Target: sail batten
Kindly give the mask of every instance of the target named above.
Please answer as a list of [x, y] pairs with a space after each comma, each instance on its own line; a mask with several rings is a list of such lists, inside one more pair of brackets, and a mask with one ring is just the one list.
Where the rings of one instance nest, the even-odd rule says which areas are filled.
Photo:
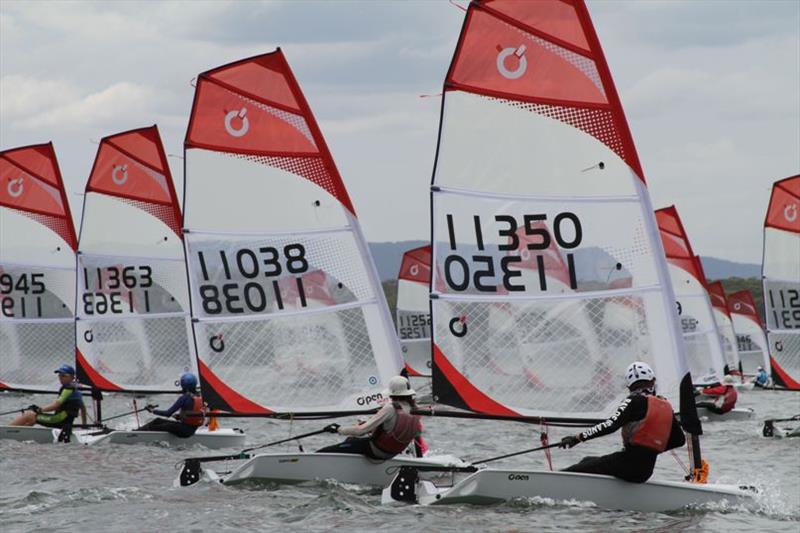
[[74, 330], [75, 298], [75, 251], [77, 243], [68, 201], [52, 143], [10, 149], [0, 152], [0, 389], [39, 392], [57, 391], [53, 370], [63, 364], [75, 361]]
[[[385, 383], [402, 369], [402, 359], [378, 278], [347, 191], [309, 107], [280, 49], [274, 52], [239, 61], [202, 73], [198, 78], [193, 108], [185, 143], [185, 249], [191, 292], [194, 338], [205, 401], [212, 407], [247, 414], [360, 410], [380, 396]], [[227, 176], [224, 184], [216, 180], [217, 176]]]
[[674, 309], [674, 298], [644, 178], [619, 100], [584, 4], [576, 1], [508, 2], [472, 2], [445, 82], [439, 140], [432, 184], [432, 259], [431, 300], [433, 331], [433, 390], [438, 402], [496, 415], [551, 416], [590, 421], [606, 415], [624, 395], [623, 370], [636, 359], [655, 365], [661, 393], [686, 409], [687, 426], [698, 432], [692, 401], [680, 401], [689, 375]]

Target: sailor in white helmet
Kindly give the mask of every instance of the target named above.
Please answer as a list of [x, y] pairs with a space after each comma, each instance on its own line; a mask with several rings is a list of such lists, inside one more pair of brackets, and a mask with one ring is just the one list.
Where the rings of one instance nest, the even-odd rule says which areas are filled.
[[652, 476], [658, 454], [682, 446], [687, 442], [669, 402], [656, 394], [654, 372], [648, 364], [638, 361], [631, 364], [626, 371], [626, 380], [630, 394], [619, 406], [614, 414], [606, 420], [576, 435], [564, 437], [559, 445], [563, 448], [571, 448], [581, 442], [609, 434], [622, 429], [623, 450], [608, 455], [585, 457], [578, 463], [563, 470], [566, 471], [610, 475], [630, 482], [643, 483]]
[[413, 442], [421, 437], [422, 427], [419, 417], [410, 413], [417, 407], [414, 399], [415, 393], [404, 376], [394, 376], [389, 382], [388, 395], [390, 400], [368, 420], [353, 426], [340, 426], [334, 423], [326, 427], [327, 431], [350, 437], [343, 442], [317, 450], [322, 453], [346, 453], [361, 454], [374, 459], [389, 459], [402, 452]]

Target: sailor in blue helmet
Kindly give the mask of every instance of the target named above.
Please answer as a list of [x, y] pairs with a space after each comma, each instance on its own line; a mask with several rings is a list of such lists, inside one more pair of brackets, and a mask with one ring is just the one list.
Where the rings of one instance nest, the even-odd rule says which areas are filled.
[[766, 388], [769, 383], [769, 377], [766, 371], [763, 366], [758, 366], [756, 375], [753, 381], [754, 385], [758, 387]]
[[[58, 376], [61, 386], [56, 400], [42, 407], [31, 405], [21, 415], [11, 422], [11, 426], [32, 426], [36, 424], [52, 428], [71, 429], [74, 418], [80, 413], [83, 424], [86, 424], [86, 409], [75, 376], [75, 369], [68, 364], [64, 364], [54, 371]], [[68, 440], [68, 433], [65, 438]]]
[[[168, 418], [155, 418], [139, 428], [138, 431], [165, 431], [182, 438], [191, 437], [204, 422], [204, 416], [200, 414], [190, 414], [204, 411], [202, 398], [197, 390], [197, 378], [192, 374], [187, 372], [180, 376], [180, 384], [182, 391], [181, 395], [169, 409], [163, 410], [156, 409], [149, 405], [145, 409], [158, 416]], [[173, 417], [177, 420], [171, 420], [167, 417]]]
[[659, 453], [685, 445], [685, 437], [669, 402], [656, 394], [655, 375], [651, 367], [646, 363], [637, 361], [631, 364], [626, 371], [626, 381], [630, 393], [621, 403], [614, 414], [608, 419], [576, 435], [564, 437], [559, 446], [563, 448], [571, 448], [581, 442], [609, 434], [621, 429], [624, 450], [602, 456], [585, 456], [580, 462], [565, 469], [563, 471], [610, 475], [630, 482], [643, 483], [652, 475]]

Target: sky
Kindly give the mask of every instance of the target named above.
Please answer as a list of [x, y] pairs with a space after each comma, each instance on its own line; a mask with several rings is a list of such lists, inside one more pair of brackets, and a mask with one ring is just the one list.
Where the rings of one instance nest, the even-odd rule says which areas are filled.
[[[349, 2], [328, 1], [260, 2], [251, 1], [93, 2], [0, 1], [0, 148], [54, 141], [76, 223], [81, 211], [82, 193], [101, 137], [122, 131], [158, 123], [179, 192], [182, 188], [182, 146], [193, 95], [192, 79], [202, 71], [281, 46], [319, 122], [370, 242], [429, 239], [429, 188], [437, 138], [442, 85], [465, 14], [446, 0]], [[676, 204], [697, 254], [760, 264], [763, 220], [773, 181], [800, 173], [800, 3], [796, 0], [586, 1], [622, 101], [646, 175], [654, 207]]]

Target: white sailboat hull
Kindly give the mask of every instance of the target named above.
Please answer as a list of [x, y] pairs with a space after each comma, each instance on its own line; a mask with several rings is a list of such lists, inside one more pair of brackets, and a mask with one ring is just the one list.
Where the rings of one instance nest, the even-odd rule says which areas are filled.
[[[713, 503], [743, 504], [752, 500], [754, 492], [732, 485], [694, 484], [685, 482], [651, 481], [641, 484], [630, 483], [608, 476], [567, 472], [486, 469], [469, 475], [449, 488], [438, 488], [428, 481], [423, 481], [417, 484], [418, 503], [425, 505], [460, 504], [493, 504], [517, 498], [544, 498], [550, 500], [572, 502], [590, 502], [601, 508], [648, 512], [664, 512]], [[384, 489], [385, 502], [389, 489]]]
[[754, 410], [750, 408], [735, 408], [728, 412], [723, 414], [717, 414], [703, 407], [697, 407], [698, 416], [704, 418], [710, 422], [717, 421], [735, 421], [748, 420], [754, 418]]
[[212, 449], [218, 449], [244, 446], [246, 435], [242, 430], [235, 428], [226, 428], [210, 431], [205, 428], [200, 428], [193, 436], [186, 438], [181, 438], [164, 431], [149, 431], [115, 430], [105, 434], [94, 437], [83, 437], [84, 443], [93, 445], [105, 442], [115, 444], [144, 444], [161, 443], [173, 446], [187, 446], [200, 445]]
[[[451, 456], [420, 458], [400, 456], [384, 461], [379, 461], [367, 458], [361, 455], [336, 453], [271, 453], [258, 455], [246, 461], [221, 480], [224, 484], [235, 484], [250, 480], [286, 484], [296, 484], [310, 481], [331, 479], [344, 483], [385, 487], [390, 483], [401, 466], [445, 466], [464, 465], [459, 460]], [[212, 470], [211, 476], [216, 477]]]
[[[22, 442], [33, 442], [45, 444], [52, 443], [56, 443], [61, 430], [60, 429], [37, 426], [0, 426], [0, 440], [14, 440]], [[73, 431], [71, 443], [80, 442], [79, 432]]]

